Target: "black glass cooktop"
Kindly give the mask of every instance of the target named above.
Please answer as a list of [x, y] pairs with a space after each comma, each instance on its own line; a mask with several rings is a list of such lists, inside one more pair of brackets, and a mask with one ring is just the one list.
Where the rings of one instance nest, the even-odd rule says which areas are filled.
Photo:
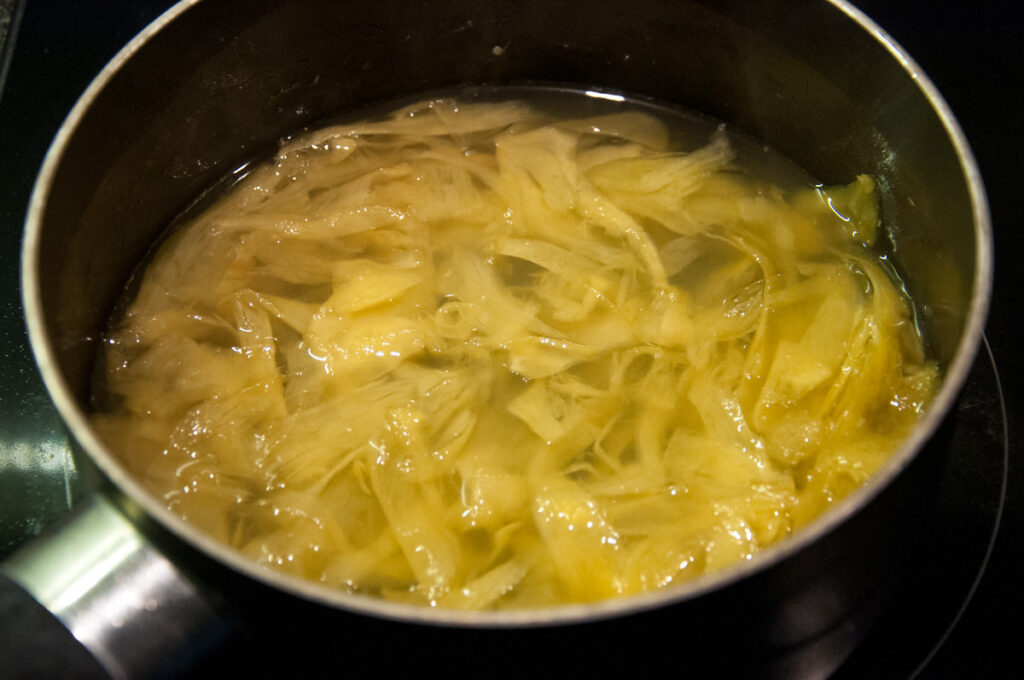
[[[1024, 274], [1016, 259], [1024, 249], [1016, 203], [1024, 155], [1021, 74], [1024, 17], [1018, 3], [939, 0], [863, 0], [857, 4], [909, 51], [936, 83], [958, 117], [977, 156], [990, 196], [997, 251], [996, 286], [987, 338], [958, 407], [952, 452], [943, 470], [935, 509], [895, 595], [835, 677], [842, 678], [1015, 678], [1024, 668], [1024, 629], [1020, 617], [1024, 591], [1020, 576], [1024, 475], [1018, 456], [1022, 437], [1019, 414], [1024, 392], [1024, 362], [1019, 351], [1022, 338], [1016, 305]], [[165, 0], [106, 0], [101, 3], [0, 0], [0, 42], [5, 44], [0, 72], [0, 228], [5, 246], [0, 247], [0, 488], [14, 491], [0, 503], [0, 559], [45, 528], [90, 492], [77, 476], [64, 433], [41, 384], [26, 344], [20, 303], [18, 255], [22, 221], [35, 174], [54, 132], [85, 86], [119, 48], [170, 4]], [[272, 645], [265, 631], [253, 627], [237, 643], [209, 661], [207, 668], [266, 673], [291, 668], [288, 650], [267, 651], [258, 664], [238, 650], [254, 645]], [[303, 651], [311, 673], [338, 671], [330, 651], [307, 646]], [[434, 661], [449, 670], [476, 674], [468, 654]]]

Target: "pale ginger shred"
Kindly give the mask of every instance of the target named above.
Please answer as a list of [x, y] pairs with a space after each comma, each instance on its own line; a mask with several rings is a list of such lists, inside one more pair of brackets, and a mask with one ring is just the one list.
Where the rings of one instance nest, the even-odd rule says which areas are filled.
[[99, 388], [114, 406], [93, 421], [126, 466], [176, 513], [258, 562], [345, 590], [431, 606], [474, 609], [538, 607], [608, 598], [665, 587], [735, 563], [789, 535], [869, 478], [913, 427], [938, 383], [938, 368], [924, 354], [908, 301], [881, 260], [867, 248], [878, 220], [870, 177], [839, 189], [782, 190], [738, 167], [729, 139], [716, 132], [697, 150], [679, 151], [662, 120], [634, 108], [583, 119], [559, 120], [524, 102], [490, 103], [436, 99], [400, 109], [384, 119], [334, 126], [296, 137], [162, 245], [106, 346], [106, 383]]

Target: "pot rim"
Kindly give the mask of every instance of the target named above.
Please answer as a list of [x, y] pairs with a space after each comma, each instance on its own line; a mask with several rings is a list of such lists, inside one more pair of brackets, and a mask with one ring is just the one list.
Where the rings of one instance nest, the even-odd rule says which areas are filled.
[[86, 412], [80, 407], [59, 370], [56, 353], [45, 329], [39, 277], [40, 236], [50, 188], [66, 147], [88, 109], [123, 65], [156, 34], [202, 0], [182, 0], [162, 14], [120, 50], [87, 87], [59, 129], [44, 158], [27, 210], [22, 252], [22, 292], [30, 344], [44, 382], [71, 435], [117, 489], [173, 535], [225, 566], [263, 583], [312, 602], [350, 612], [406, 622], [457, 626], [510, 627], [570, 624], [634, 614], [695, 599], [737, 583], [780, 563], [828, 534], [869, 503], [894, 481], [919, 453], [951, 409], [973, 363], [981, 341], [990, 300], [993, 272], [992, 226], [982, 177], [964, 134], [947, 103], [921, 68], [894, 39], [863, 13], [845, 0], [825, 0], [878, 41], [915, 81], [943, 125], [960, 161], [971, 203], [975, 237], [975, 268], [971, 301], [957, 351], [947, 369], [939, 392], [917, 427], [870, 480], [791, 537], [766, 548], [745, 561], [680, 584], [651, 592], [589, 603], [559, 605], [540, 609], [469, 612], [395, 603], [365, 595], [352, 594], [263, 567], [176, 516], [125, 471], [92, 429]]

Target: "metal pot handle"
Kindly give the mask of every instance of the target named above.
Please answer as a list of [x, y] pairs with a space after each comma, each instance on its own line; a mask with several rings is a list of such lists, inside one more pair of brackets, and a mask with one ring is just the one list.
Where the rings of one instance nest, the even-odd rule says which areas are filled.
[[0, 570], [14, 580], [55, 616], [115, 680], [178, 676], [226, 638], [231, 626], [199, 588], [150, 542], [138, 529], [104, 494], [96, 494], [53, 532], [22, 548], [0, 566]]

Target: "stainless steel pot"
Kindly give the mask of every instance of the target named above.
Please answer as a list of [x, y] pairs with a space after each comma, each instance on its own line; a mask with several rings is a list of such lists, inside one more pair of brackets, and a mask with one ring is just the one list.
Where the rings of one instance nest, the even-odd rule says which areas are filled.
[[[991, 237], [983, 186], [961, 131], [927, 77], [880, 29], [846, 3], [815, 0], [598, 2], [377, 0], [372, 2], [202, 0], [178, 4], [129, 44], [92, 83], [60, 130], [43, 167], [30, 206], [23, 259], [25, 303], [30, 335], [43, 377], [95, 481], [107, 493], [61, 537], [19, 555], [3, 567], [53, 610], [114, 674], [129, 677], [159, 669], [173, 651], [216, 626], [219, 599], [236, 608], [253, 594], [341, 621], [362, 616], [462, 630], [499, 629], [537, 643], [547, 625], [570, 624], [568, 635], [600, 640], [610, 619], [628, 619], [656, 640], [682, 630], [694, 650], [732, 647], [736, 669], [767, 656], [784, 657], [779, 673], [805, 662], [785, 652], [821, 640], [818, 673], [835, 664], [856, 640], [843, 621], [867, 619], [888, 588], [927, 487], [929, 462], [941, 453], [940, 425], [955, 399], [979, 342], [991, 281]], [[325, 117], [372, 103], [437, 87], [513, 82], [563, 83], [642, 94], [694, 108], [738, 126], [784, 152], [826, 183], [845, 181], [859, 172], [872, 172], [882, 188], [889, 250], [919, 304], [932, 351], [946, 368], [943, 388], [921, 426], [872, 482], [800, 534], [743, 565], [664, 592], [623, 600], [529, 612], [465, 614], [405, 607], [343, 594], [258, 568], [172, 516], [127, 475], [90, 429], [85, 414], [97, 340], [132, 269], [168, 222], [217, 179], [273, 145], [279, 137]]]

